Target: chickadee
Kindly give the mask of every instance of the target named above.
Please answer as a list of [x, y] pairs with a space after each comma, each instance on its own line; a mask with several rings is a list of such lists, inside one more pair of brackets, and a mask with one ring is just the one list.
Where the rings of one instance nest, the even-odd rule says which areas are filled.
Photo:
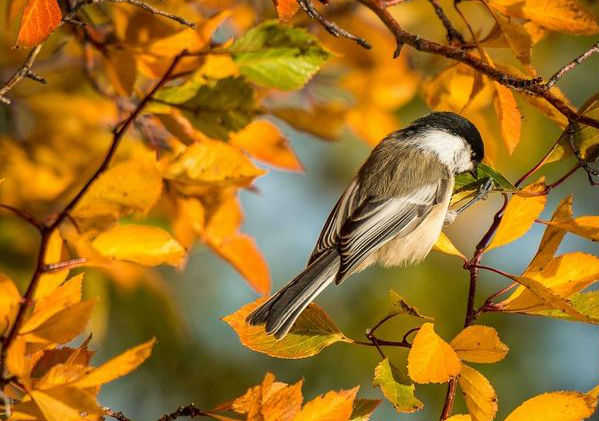
[[266, 324], [265, 331], [279, 339], [286, 335], [304, 309], [331, 283], [339, 284], [352, 274], [360, 271], [377, 262], [386, 267], [413, 264], [421, 261], [426, 257], [438, 238], [445, 222], [453, 222], [456, 212], [448, 209], [456, 173], [475, 172], [484, 155], [484, 147], [479, 131], [469, 120], [450, 112], [434, 112], [415, 121], [404, 129], [391, 133], [374, 148], [354, 179], [338, 201], [327, 220], [305, 269], [284, 287], [247, 317], [247, 322], [253, 325]]

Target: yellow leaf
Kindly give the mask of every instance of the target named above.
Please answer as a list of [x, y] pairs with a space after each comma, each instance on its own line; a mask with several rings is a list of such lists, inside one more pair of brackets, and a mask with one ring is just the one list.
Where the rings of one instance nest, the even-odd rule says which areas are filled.
[[495, 89], [494, 106], [499, 119], [500, 127], [505, 146], [511, 155], [518, 144], [520, 139], [521, 123], [521, 114], [519, 110], [512, 91], [508, 88], [496, 82], [494, 82]]
[[274, 124], [266, 120], [255, 120], [238, 133], [232, 133], [230, 143], [239, 147], [247, 152], [257, 159], [271, 165], [276, 167], [293, 171], [300, 171], [304, 169], [289, 144], [288, 141]]
[[526, 187], [522, 192], [524, 194], [539, 194], [528, 196], [514, 194], [508, 204], [498, 229], [486, 251], [508, 244], [525, 234], [532, 226], [545, 207], [547, 196], [539, 193], [544, 192], [545, 186], [543, 178], [533, 184]]
[[205, 140], [200, 143], [193, 143], [166, 168], [163, 176], [167, 179], [186, 184], [214, 187], [226, 187], [230, 186], [245, 187], [249, 185], [255, 177], [263, 175], [265, 171], [255, 167], [239, 148], [220, 141]]
[[421, 327], [415, 337], [408, 356], [408, 373], [411, 379], [418, 383], [443, 383], [458, 375], [461, 369], [461, 363], [457, 355], [450, 345], [435, 333], [433, 323], [425, 323]]
[[48, 295], [38, 300], [35, 305], [33, 313], [26, 321], [21, 328], [21, 332], [30, 332], [37, 328], [48, 319], [60, 311], [81, 301], [81, 293], [83, 273], [71, 278]]
[[439, 237], [433, 247], [433, 250], [439, 251], [444, 253], [462, 258], [465, 262], [466, 259], [464, 255], [457, 249], [447, 235], [443, 232], [441, 232]]
[[36, 380], [34, 387], [37, 390], [46, 390], [58, 386], [73, 382], [84, 376], [90, 369], [84, 365], [79, 364], [55, 363], [40, 379]]
[[490, 0], [489, 5], [495, 9], [507, 15], [522, 19], [531, 21], [550, 30], [568, 33], [575, 35], [592, 35], [599, 32], [599, 24], [596, 19], [591, 13], [581, 6], [577, 0]]
[[56, 313], [34, 329], [30, 331], [20, 333], [28, 342], [32, 342], [44, 344], [52, 343], [56, 343], [60, 344], [69, 342], [82, 332], [87, 324], [91, 315], [96, 300], [87, 300], [79, 302], [64, 309]]
[[204, 207], [199, 199], [182, 197], [177, 196], [174, 200], [175, 214], [172, 223], [173, 234], [176, 239], [184, 248], [189, 249], [193, 244], [196, 238], [203, 233], [205, 224], [205, 211]]
[[[570, 316], [575, 320], [588, 323], [594, 323], [594, 319], [579, 312], [572, 306], [568, 300], [556, 294], [553, 290], [546, 287], [540, 282], [534, 279], [525, 277], [516, 277], [517, 282], [526, 287], [530, 293], [543, 304], [544, 304], [550, 308], [555, 308]], [[508, 310], [514, 311], [513, 309], [508, 307]], [[501, 302], [500, 306], [504, 304]], [[522, 295], [526, 292], [525, 290]]]
[[543, 223], [561, 230], [570, 232], [596, 242], [599, 241], [599, 216], [582, 216], [570, 220], [552, 221], [540, 221]]
[[[309, 109], [278, 107], [270, 110], [273, 114], [298, 130], [312, 134], [324, 140], [333, 141], [338, 140], [344, 125], [347, 114], [347, 109], [338, 103], [332, 102], [333, 103], [315, 104]], [[317, 125], [313, 123], [317, 118], [320, 123]]]
[[118, 95], [127, 97], [132, 94], [137, 74], [137, 67], [134, 52], [125, 48], [115, 48], [107, 47], [106, 53], [103, 57], [107, 75], [115, 91]]
[[[581, 291], [599, 278], [599, 258], [589, 254], [578, 252], [573, 252], [562, 255], [552, 260], [541, 270], [531, 272], [527, 271], [523, 276], [531, 279], [548, 289], [557, 297], [566, 298], [577, 292]], [[547, 301], [539, 297], [532, 291], [520, 286], [513, 294], [500, 304], [502, 308], [508, 311], [529, 310], [541, 308], [547, 305]]]
[[464, 364], [458, 377], [458, 381], [465, 396], [466, 405], [468, 408], [472, 421], [493, 421], [498, 409], [496, 393], [487, 379], [480, 373], [474, 369]]
[[460, 358], [466, 361], [481, 363], [493, 363], [502, 360], [507, 355], [509, 348], [503, 343], [500, 340], [496, 330], [492, 327], [479, 325], [474, 325], [464, 329], [449, 343]]
[[277, 340], [274, 336], [265, 334], [264, 326], [252, 326], [245, 322], [250, 312], [266, 301], [266, 297], [257, 300], [241, 308], [234, 313], [223, 318], [239, 336], [241, 343], [252, 350], [276, 357], [293, 359], [304, 358], [317, 354], [326, 347], [336, 342], [343, 341], [349, 341], [324, 311], [314, 303], [310, 304], [301, 314], [292, 328], [284, 338]]
[[457, 64], [449, 67], [440, 72], [424, 86], [426, 99], [432, 109], [451, 111], [462, 113], [467, 106], [469, 110], [477, 110], [487, 106], [490, 102], [494, 93], [494, 88], [492, 84], [484, 84], [481, 91], [475, 84], [475, 72], [467, 66], [462, 64]]
[[134, 225], [118, 225], [102, 233], [92, 242], [92, 246], [100, 253], [104, 256], [112, 258], [116, 260], [125, 260], [149, 266], [153, 266], [165, 263], [175, 266], [180, 264], [185, 255], [185, 251], [177, 241], [172, 238], [170, 234], [161, 228], [148, 226]]
[[[66, 269], [51, 273], [43, 274], [38, 281], [38, 285], [34, 293], [34, 299], [37, 300], [47, 296], [62, 284], [68, 275], [69, 271], [70, 270]], [[44, 264], [56, 263], [61, 261], [63, 246], [63, 241], [58, 230], [56, 230], [51, 234], [44, 259]]]
[[469, 416], [471, 415], [463, 414], [456, 414], [446, 419], [446, 421], [472, 421], [472, 418]]
[[418, 309], [407, 302], [400, 294], [393, 290], [389, 290], [389, 295], [391, 306], [388, 316], [393, 316], [401, 314], [407, 314], [413, 317], [432, 321], [434, 319], [432, 317], [424, 315]]
[[375, 146], [386, 136], [399, 128], [399, 122], [391, 111], [374, 108], [366, 106], [350, 109], [347, 115], [347, 123], [356, 133], [356, 134], [370, 145]]
[[94, 369], [86, 375], [72, 384], [72, 386], [80, 388], [87, 388], [104, 384], [112, 381], [129, 373], [134, 370], [144, 362], [150, 355], [156, 340], [154, 338], [142, 344], [132, 348]]
[[529, 421], [533, 420], [554, 421], [581, 421], [588, 418], [594, 413], [597, 406], [597, 399], [585, 394], [574, 391], [559, 391], [538, 395], [529, 399], [524, 402], [508, 415], [505, 421]]
[[[548, 226], [545, 231], [537, 252], [528, 267], [524, 273], [526, 275], [531, 272], [542, 270], [553, 258], [565, 234], [563, 230]], [[561, 200], [553, 214], [551, 220], [556, 222], [571, 219], [573, 214], [572, 207], [572, 195], [569, 196]]]
[[153, 153], [140, 153], [140, 155], [111, 167], [96, 180], [73, 211], [73, 216], [78, 219], [105, 222], [110, 222], [134, 212], [146, 213], [156, 202], [162, 193], [162, 178], [156, 162]]
[[17, 377], [22, 378], [26, 373], [26, 363], [25, 359], [26, 349], [26, 341], [21, 337], [17, 336], [10, 346], [7, 351], [6, 361], [7, 371], [12, 375], [19, 376]]
[[514, 22], [500, 14], [493, 11], [493, 9], [490, 9], [493, 13], [496, 22], [508, 45], [511, 49], [518, 60], [525, 66], [529, 66], [531, 62], [531, 51], [533, 40], [531, 35], [525, 26], [520, 23]]
[[21, 299], [20, 293], [12, 280], [4, 274], [0, 273], [0, 331], [5, 332], [8, 327], [12, 322]]
[[293, 421], [348, 421], [353, 411], [353, 405], [359, 386], [349, 390], [331, 391], [308, 402], [304, 406], [301, 411]]
[[[58, 387], [44, 392], [35, 390], [30, 392], [32, 398], [47, 421], [82, 421], [88, 418], [104, 414], [102, 410], [97, 404], [94, 390], [84, 390], [68, 387]], [[81, 413], [87, 413], [86, 418], [82, 417]]]

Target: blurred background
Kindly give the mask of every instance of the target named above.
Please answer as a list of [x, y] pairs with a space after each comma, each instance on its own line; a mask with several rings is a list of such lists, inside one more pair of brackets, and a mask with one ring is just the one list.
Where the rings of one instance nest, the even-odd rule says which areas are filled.
[[[380, 358], [374, 349], [338, 343], [305, 360], [279, 360], [249, 350], [240, 344], [236, 334], [221, 319], [257, 297], [238, 273], [201, 243], [194, 247], [184, 270], [160, 269], [165, 284], [140, 283], [128, 285], [112, 282], [99, 272], [86, 271], [86, 295], [100, 297], [92, 326], [97, 364], [130, 347], [154, 336], [159, 340], [150, 359], [136, 371], [104, 388], [100, 402], [135, 419], [152, 419], [183, 404], [193, 402], [206, 409], [243, 394], [247, 388], [260, 382], [266, 372], [273, 372], [280, 380], [291, 383], [303, 378], [306, 401], [331, 389], [347, 389], [360, 384], [360, 397], [383, 398], [371, 385], [373, 370]], [[356, 135], [360, 130], [344, 128], [336, 142], [325, 141], [299, 131], [272, 117], [288, 136], [306, 171], [300, 174], [273, 169], [256, 181], [254, 190], [241, 192], [245, 221], [242, 230], [254, 237], [270, 268], [275, 291], [303, 268], [330, 210], [368, 153], [370, 146]], [[587, 391], [599, 382], [597, 326], [519, 315], [483, 314], [478, 322], [495, 327], [510, 350], [506, 360], [492, 365], [475, 365], [496, 388], [499, 400], [498, 420], [503, 418], [523, 400], [542, 392], [569, 389]], [[349, 337], [363, 339], [365, 331], [387, 313], [389, 288], [397, 291], [412, 304], [435, 319], [437, 332], [448, 341], [461, 330], [466, 304], [468, 278], [459, 259], [433, 252], [422, 265], [401, 269], [370, 268], [339, 287], [328, 288], [317, 300]], [[561, 129], [525, 103], [519, 102], [523, 109], [522, 140], [511, 158], [502, 146], [497, 148], [493, 164], [512, 182], [538, 161], [561, 133]], [[546, 78], [597, 40], [591, 37], [572, 37], [549, 34], [534, 47], [533, 66]], [[469, 255], [489, 225], [501, 198], [492, 195], [487, 201], [470, 208], [446, 231], [458, 248]], [[519, 275], [536, 252], [544, 228], [536, 224], [526, 236], [485, 256], [484, 263]], [[575, 215], [599, 214], [598, 189], [592, 189], [581, 171], [551, 193], [542, 219], [548, 219], [560, 199], [573, 193]], [[418, 385], [415, 394], [426, 405], [420, 413], [400, 415], [385, 400], [373, 416], [374, 420], [429, 420], [438, 418], [447, 385]], [[565, 77], [559, 86], [576, 107], [599, 89], [597, 54]], [[426, 0], [413, 1], [393, 10], [408, 30], [443, 40], [443, 30]], [[25, 280], [31, 258], [13, 249], [14, 232], [3, 231], [0, 247], [1, 269]], [[430, 111], [424, 97], [418, 93], [391, 111], [398, 127]], [[482, 271], [479, 284], [478, 303], [507, 284], [505, 279]], [[414, 321], [400, 316], [385, 325], [379, 336], [399, 340], [405, 331], [415, 325]], [[568, 234], [557, 254], [575, 250], [598, 254], [598, 245]], [[404, 47], [409, 59], [402, 66], [421, 69], [439, 69], [437, 61]], [[551, 182], [571, 168], [574, 160], [549, 165], [540, 170]], [[333, 63], [313, 85], [316, 91], [320, 81], [344, 71], [340, 61]], [[357, 48], [348, 41], [334, 41], [321, 34], [328, 44], [348, 51]], [[406, 359], [406, 350], [387, 350], [398, 366]], [[391, 56], [392, 41], [388, 40], [372, 54]], [[463, 400], [458, 395], [455, 413], [466, 412]], [[331, 123], [325, 118], [311, 121], [312, 125], [325, 126]], [[497, 127], [492, 125], [486, 131], [499, 138]], [[265, 14], [273, 13], [269, 4], [261, 4]], [[363, 10], [359, 15], [367, 21], [373, 17]], [[597, 14], [598, 4], [585, 3]], [[482, 16], [482, 12], [471, 9], [472, 17]], [[332, 90], [326, 94], [352, 96]], [[401, 67], [393, 77], [402, 79]], [[483, 112], [493, 114], [492, 107]]]

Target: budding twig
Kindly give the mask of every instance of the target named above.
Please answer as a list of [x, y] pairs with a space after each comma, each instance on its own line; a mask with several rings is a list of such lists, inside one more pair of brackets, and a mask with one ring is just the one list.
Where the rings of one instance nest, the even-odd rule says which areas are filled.
[[554, 85], [568, 72], [575, 68], [592, 55], [599, 52], [599, 42], [592, 45], [593, 46], [570, 62], [563, 67], [551, 77], [545, 85], [546, 88], [550, 88]]

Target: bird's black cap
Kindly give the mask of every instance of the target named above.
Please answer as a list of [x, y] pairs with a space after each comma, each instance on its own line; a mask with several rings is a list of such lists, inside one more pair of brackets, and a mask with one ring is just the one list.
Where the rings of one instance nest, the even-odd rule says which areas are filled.
[[481, 162], [484, 157], [484, 145], [480, 133], [474, 124], [467, 119], [459, 115], [452, 112], [433, 112], [413, 122], [410, 127], [415, 129], [428, 127], [444, 131], [462, 138], [469, 144], [472, 150], [473, 154], [472, 160], [477, 163]]

